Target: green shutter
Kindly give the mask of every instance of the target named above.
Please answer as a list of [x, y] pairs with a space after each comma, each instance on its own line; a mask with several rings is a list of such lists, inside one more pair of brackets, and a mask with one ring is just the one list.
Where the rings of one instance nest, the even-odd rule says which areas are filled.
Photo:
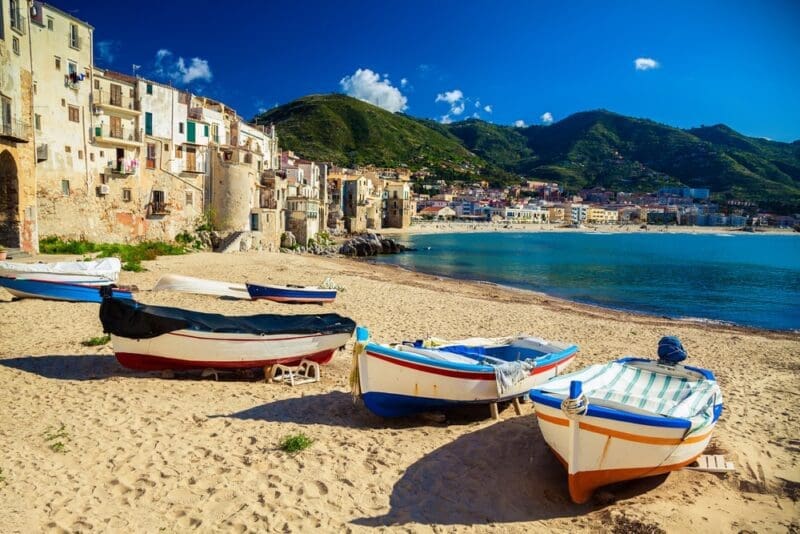
[[150, 112], [146, 112], [145, 115], [145, 134], [148, 135], [152, 135], [153, 131], [152, 117], [152, 113]]
[[196, 123], [192, 122], [193, 121], [188, 121], [187, 134], [187, 142], [194, 143], [196, 142]]
[[206, 123], [206, 125], [204, 125], [204, 135], [206, 138], [209, 137], [209, 127]]

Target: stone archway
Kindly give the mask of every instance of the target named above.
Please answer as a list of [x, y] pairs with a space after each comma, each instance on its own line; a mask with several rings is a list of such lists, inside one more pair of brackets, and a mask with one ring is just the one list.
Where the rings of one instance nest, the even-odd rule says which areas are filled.
[[15, 159], [7, 149], [0, 153], [0, 244], [7, 247], [16, 248], [20, 246], [19, 196], [19, 182], [17, 165]]

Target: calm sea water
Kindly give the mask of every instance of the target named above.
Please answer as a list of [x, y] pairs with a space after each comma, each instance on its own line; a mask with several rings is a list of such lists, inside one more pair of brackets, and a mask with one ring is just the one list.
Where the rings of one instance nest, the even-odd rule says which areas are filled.
[[629, 234], [579, 233], [496, 233], [419, 235], [409, 236], [403, 240], [419, 251], [379, 257], [377, 261], [399, 265], [412, 270], [464, 279], [481, 280], [545, 293], [585, 303], [664, 316], [700, 318], [771, 329], [800, 330], [800, 235], [765, 235], [641, 233]]

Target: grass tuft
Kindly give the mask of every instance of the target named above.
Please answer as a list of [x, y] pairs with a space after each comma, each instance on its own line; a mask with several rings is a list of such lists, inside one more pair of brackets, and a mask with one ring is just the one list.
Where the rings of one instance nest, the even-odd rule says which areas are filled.
[[82, 345], [88, 347], [105, 345], [105, 344], [109, 343], [110, 339], [111, 339], [109, 334], [97, 337], [91, 338], [87, 340], [81, 342]]
[[99, 258], [117, 256], [123, 263], [122, 270], [137, 272], [144, 270], [141, 265], [141, 261], [153, 260], [160, 256], [187, 254], [186, 246], [156, 241], [146, 241], [138, 244], [96, 243], [80, 240], [64, 240], [55, 236], [50, 236], [41, 239], [39, 243], [41, 254], [74, 254], [85, 255], [94, 253]]
[[51, 426], [46, 429], [43, 435], [44, 439], [47, 443], [49, 448], [54, 452], [63, 453], [68, 452], [64, 441], [69, 441], [71, 439], [66, 431], [65, 425], [61, 424], [57, 430]]
[[289, 453], [297, 453], [309, 447], [313, 443], [312, 439], [300, 432], [299, 434], [286, 436], [281, 442], [279, 446], [282, 451]]

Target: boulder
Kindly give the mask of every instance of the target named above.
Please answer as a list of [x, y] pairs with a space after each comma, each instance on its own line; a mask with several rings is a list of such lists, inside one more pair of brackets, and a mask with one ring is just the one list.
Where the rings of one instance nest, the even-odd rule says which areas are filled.
[[292, 248], [296, 246], [297, 242], [295, 237], [292, 232], [288, 232], [283, 233], [281, 237], [281, 248]]

